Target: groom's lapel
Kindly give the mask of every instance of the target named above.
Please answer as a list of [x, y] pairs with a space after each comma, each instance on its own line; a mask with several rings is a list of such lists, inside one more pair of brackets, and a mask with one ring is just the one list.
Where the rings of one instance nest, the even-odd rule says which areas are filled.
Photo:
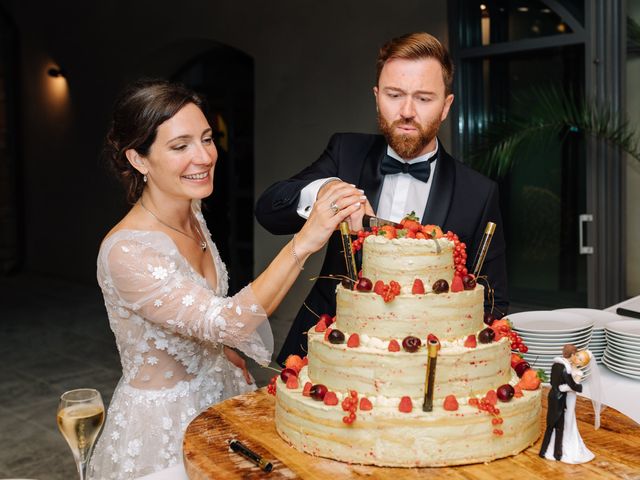
[[442, 227], [446, 221], [452, 201], [455, 182], [455, 161], [444, 149], [441, 142], [439, 142], [438, 160], [437, 160], [433, 181], [424, 212], [421, 218], [421, 223], [437, 225]]
[[386, 142], [381, 135], [375, 141], [366, 156], [361, 170], [359, 186], [363, 190], [375, 213], [377, 211], [383, 180], [383, 176], [380, 172], [380, 166], [382, 159], [386, 153]]

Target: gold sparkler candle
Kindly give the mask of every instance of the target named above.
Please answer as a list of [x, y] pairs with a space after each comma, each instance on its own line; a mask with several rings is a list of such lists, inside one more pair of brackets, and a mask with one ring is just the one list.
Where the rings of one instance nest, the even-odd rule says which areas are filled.
[[434, 339], [429, 339], [427, 345], [428, 356], [427, 359], [427, 364], [425, 382], [425, 389], [423, 407], [423, 411], [427, 412], [431, 412], [433, 408], [434, 382], [437, 362], [438, 350], [440, 345], [438, 340]]
[[351, 238], [348, 223], [344, 221], [340, 223], [340, 229], [342, 240], [345, 259], [347, 271], [347, 274], [354, 283], [358, 281], [357, 274], [357, 270], [353, 253]]
[[486, 226], [482, 240], [474, 261], [472, 272], [475, 278], [478, 277], [486, 256], [491, 241], [496, 228], [496, 224], [492, 222], [488, 222]]

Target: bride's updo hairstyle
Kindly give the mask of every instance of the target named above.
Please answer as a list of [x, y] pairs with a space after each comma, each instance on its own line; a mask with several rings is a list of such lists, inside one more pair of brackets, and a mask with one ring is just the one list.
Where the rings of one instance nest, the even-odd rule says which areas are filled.
[[111, 125], [105, 141], [104, 154], [109, 166], [125, 186], [128, 201], [133, 204], [140, 198], [144, 187], [143, 175], [130, 164], [125, 154], [126, 150], [133, 149], [142, 156], [147, 156], [151, 146], [156, 139], [158, 127], [173, 116], [187, 104], [192, 103], [204, 110], [203, 100], [194, 92], [181, 85], [162, 80], [144, 80], [133, 83], [122, 92], [116, 101]]

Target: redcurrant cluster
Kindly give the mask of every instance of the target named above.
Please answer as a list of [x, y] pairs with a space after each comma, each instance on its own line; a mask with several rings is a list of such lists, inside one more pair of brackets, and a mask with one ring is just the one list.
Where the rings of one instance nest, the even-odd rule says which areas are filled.
[[267, 387], [267, 392], [272, 395], [276, 396], [276, 383], [279, 376], [277, 374], [272, 377], [268, 386]]
[[[479, 399], [475, 397], [471, 397], [468, 401], [468, 405], [475, 406], [480, 411], [486, 412], [493, 417], [492, 420], [492, 426], [502, 425], [503, 421], [502, 417], [500, 417], [500, 409], [496, 407], [497, 399], [493, 398], [489, 395]], [[503, 430], [499, 428], [496, 428], [492, 431], [494, 435], [503, 435]]]
[[466, 245], [464, 242], [460, 242], [458, 235], [450, 231], [448, 231], [444, 236], [448, 239], [454, 243], [454, 261], [455, 275], [461, 277], [468, 274], [468, 271], [466, 267], [467, 254], [466, 251]]
[[522, 338], [515, 332], [512, 329], [508, 334], [511, 344], [511, 349], [514, 351], [518, 351], [522, 353], [528, 353], [528, 348], [523, 342]]
[[380, 295], [386, 303], [393, 301], [396, 296], [400, 294], [401, 288], [400, 284], [392, 279], [387, 286], [382, 280], [378, 280], [375, 284], [373, 288], [374, 293]]
[[357, 238], [354, 240], [352, 240], [352, 249], [354, 253], [362, 249], [362, 246], [366, 238], [371, 235], [377, 235], [378, 227], [372, 227], [370, 231], [361, 230], [357, 232]]
[[356, 417], [356, 411], [358, 407], [358, 395], [355, 390], [351, 390], [349, 395], [344, 398], [342, 402], [342, 409], [346, 412], [350, 413], [342, 418], [343, 422], [347, 424], [351, 424], [355, 421]]

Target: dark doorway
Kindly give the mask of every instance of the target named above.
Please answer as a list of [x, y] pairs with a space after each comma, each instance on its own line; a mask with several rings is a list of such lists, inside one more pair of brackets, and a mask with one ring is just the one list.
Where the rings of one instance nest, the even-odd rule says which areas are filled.
[[4, 11], [0, 7], [0, 275], [16, 271], [22, 262], [22, 253], [20, 237], [22, 231], [19, 212], [19, 182], [17, 152], [17, 112], [16, 103], [18, 99], [17, 90], [17, 73], [18, 69], [16, 33], [15, 27]]
[[253, 59], [240, 51], [224, 45], [220, 45], [198, 56], [179, 69], [172, 79], [181, 82], [205, 97], [208, 109], [207, 116], [215, 132], [218, 160], [215, 170], [213, 195], [203, 202], [203, 213], [215, 242], [229, 271], [229, 294], [233, 295], [253, 279], [253, 234], [254, 170], [253, 142], [254, 136], [254, 70]]

